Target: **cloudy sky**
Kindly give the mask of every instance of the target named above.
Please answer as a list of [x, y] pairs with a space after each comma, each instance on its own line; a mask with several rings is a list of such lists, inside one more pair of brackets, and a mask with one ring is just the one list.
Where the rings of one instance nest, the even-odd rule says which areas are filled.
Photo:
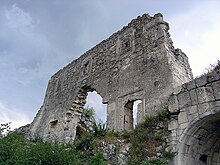
[[[181, 48], [188, 56], [195, 77], [203, 73], [209, 66], [217, 61], [220, 57], [220, 11], [220, 0], [188, 0], [184, 1], [168, 0], [79, 0], [0, 0], [0, 124], [11, 121], [13, 128], [23, 125], [32, 121], [35, 115], [42, 104], [48, 81], [53, 74], [61, 68], [79, 56], [84, 52], [126, 25], [134, 18], [145, 13], [154, 14], [160, 12], [164, 15], [164, 19], [170, 24], [170, 31], [175, 47]], [[96, 109], [100, 109], [101, 105], [98, 105]]]

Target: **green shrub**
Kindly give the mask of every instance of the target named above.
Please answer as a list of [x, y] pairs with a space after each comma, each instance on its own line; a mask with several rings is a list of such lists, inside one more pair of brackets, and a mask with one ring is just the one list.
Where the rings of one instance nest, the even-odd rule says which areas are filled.
[[126, 130], [123, 130], [121, 134], [121, 137], [124, 139], [129, 139], [131, 135], [131, 133]]
[[90, 158], [90, 165], [106, 165], [106, 163], [104, 159], [103, 154], [101, 151], [98, 151], [95, 155]]
[[83, 109], [83, 116], [86, 118], [90, 119], [94, 119], [95, 114], [95, 110], [91, 107], [87, 107]]
[[107, 129], [105, 124], [103, 124], [100, 120], [99, 122], [94, 124], [93, 128], [94, 134], [94, 136], [99, 137], [103, 137], [107, 135], [108, 131], [108, 129]]
[[10, 132], [10, 124], [12, 123], [8, 122], [10, 123], [6, 123], [0, 124], [0, 138], [4, 136], [4, 135], [8, 135], [6, 134]]
[[12, 133], [8, 133], [8, 135], [2, 138], [0, 138], [0, 162], [6, 162], [4, 163], [11, 162], [13, 164], [12, 162], [18, 163], [22, 161], [19, 160], [19, 157], [26, 160], [26, 156], [25, 158], [26, 153], [25, 146], [25, 142], [24, 138], [20, 135], [19, 135], [15, 132], [10, 132]]
[[0, 138], [0, 164], [6, 164], [10, 165], [11, 164], [22, 165], [26, 164], [31, 165], [39, 164], [56, 165], [60, 165], [64, 164], [66, 165], [70, 164], [70, 165], [74, 164], [78, 165], [79, 163], [78, 153], [73, 150], [66, 150], [66, 146], [58, 144], [43, 143], [39, 141], [34, 142], [26, 141], [23, 136], [15, 132], [11, 132], [6, 136], [2, 138]]
[[[168, 107], [165, 107], [162, 111], [158, 112], [155, 116], [146, 115], [144, 119], [144, 122], [138, 125], [137, 126], [130, 134], [130, 140], [131, 144], [130, 151], [129, 151], [131, 156], [129, 158], [127, 164], [142, 164], [157, 165], [161, 164], [162, 165], [167, 164], [168, 160], [172, 158], [175, 155], [173, 155], [169, 152], [165, 152], [167, 135], [169, 134], [167, 127], [168, 122], [170, 118], [170, 114], [168, 110]], [[161, 153], [161, 154], [160, 158], [152, 160], [150, 159], [157, 157], [157, 152]]]
[[[169, 132], [167, 130], [167, 124], [170, 118], [170, 115], [167, 107], [162, 111], [153, 116], [146, 115], [143, 123], [137, 125], [135, 129], [131, 131], [126, 131], [120, 132], [108, 131], [105, 124], [99, 122], [94, 125], [93, 131], [89, 132], [84, 132], [79, 138], [75, 140], [74, 144], [70, 144], [64, 145], [56, 143], [45, 143], [40, 140], [30, 141], [25, 140], [23, 136], [15, 132], [9, 132], [7, 135], [2, 133], [8, 132], [10, 124], [0, 125], [0, 164], [8, 165], [12, 164], [21, 165], [88, 165], [104, 165], [107, 163], [104, 159], [103, 154], [98, 146], [102, 147], [105, 144], [113, 143], [116, 147], [116, 152], [118, 152], [122, 142], [130, 142], [129, 155], [127, 160], [127, 164], [132, 165], [163, 165], [167, 164], [168, 160], [174, 157], [176, 153], [170, 152], [165, 150], [166, 146], [166, 138]], [[84, 116], [90, 117], [93, 116], [93, 110], [85, 110]], [[117, 164], [117, 160], [113, 158], [109, 164]], [[160, 157], [157, 157], [157, 152], [161, 152]]]
[[155, 117], [154, 116], [146, 115], [145, 115], [144, 120], [144, 124], [147, 126], [149, 126], [153, 124], [155, 120]]
[[161, 112], [160, 110], [157, 114], [157, 117], [159, 121], [166, 121], [170, 119], [170, 113], [168, 109], [168, 106], [165, 106]]
[[163, 154], [163, 157], [170, 160], [171, 159], [176, 155], [176, 152], [166, 151], [165, 151], [161, 154]]

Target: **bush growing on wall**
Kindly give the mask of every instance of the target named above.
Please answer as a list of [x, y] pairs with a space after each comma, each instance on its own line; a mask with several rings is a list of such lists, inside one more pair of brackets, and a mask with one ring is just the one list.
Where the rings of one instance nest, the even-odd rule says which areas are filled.
[[152, 116], [146, 115], [145, 118], [144, 122], [140, 124], [131, 132], [130, 139], [131, 145], [130, 152], [130, 156], [128, 160], [128, 164], [131, 165], [141, 164], [146, 165], [164, 165], [168, 164], [168, 161], [176, 154], [165, 150], [167, 146], [166, 141], [167, 136], [169, 133], [167, 127], [170, 117], [170, 115], [167, 107], [165, 107], [164, 110], [160, 111], [156, 116]]

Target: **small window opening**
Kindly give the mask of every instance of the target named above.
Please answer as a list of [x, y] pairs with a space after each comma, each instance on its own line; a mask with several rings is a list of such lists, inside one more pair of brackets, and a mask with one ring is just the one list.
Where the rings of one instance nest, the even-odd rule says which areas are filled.
[[89, 60], [88, 62], [84, 64], [83, 69], [83, 75], [90, 73], [89, 72]]
[[55, 120], [50, 122], [50, 126], [51, 128], [55, 128], [58, 123], [58, 120]]
[[127, 48], [129, 46], [129, 42], [128, 41], [124, 43], [124, 47]]

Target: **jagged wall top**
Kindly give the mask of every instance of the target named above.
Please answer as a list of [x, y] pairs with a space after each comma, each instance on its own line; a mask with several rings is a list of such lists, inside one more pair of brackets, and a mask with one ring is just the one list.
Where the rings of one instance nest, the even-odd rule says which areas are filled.
[[[146, 13], [141, 16], [139, 16], [136, 18], [130, 21], [127, 26], [125, 26], [120, 30], [119, 30], [111, 35], [110, 37], [102, 41], [95, 46], [90, 49], [74, 60], [69, 64], [62, 69], [61, 69], [56, 73], [52, 76], [52, 78], [59, 74], [63, 69], [67, 68], [71, 65], [75, 63], [80, 58], [90, 55], [90, 52], [94, 50], [100, 48], [98, 47], [103, 47], [106, 43], [107, 42], [113, 39], [114, 39], [124, 31], [129, 28], [133, 27], [137, 27], [138, 24], [143, 24], [151, 23], [148, 27], [147, 25], [145, 30], [151, 29], [150, 28], [153, 26], [155, 26], [159, 24], [163, 24], [165, 25], [168, 37], [170, 37], [170, 35], [168, 31], [169, 29], [169, 24], [163, 20], [163, 15], [160, 13], [155, 14], [153, 17]], [[172, 48], [175, 55], [177, 55], [176, 58], [185, 64], [188, 64], [188, 58], [179, 48], [174, 50], [174, 48], [171, 40], [171, 48]]]

